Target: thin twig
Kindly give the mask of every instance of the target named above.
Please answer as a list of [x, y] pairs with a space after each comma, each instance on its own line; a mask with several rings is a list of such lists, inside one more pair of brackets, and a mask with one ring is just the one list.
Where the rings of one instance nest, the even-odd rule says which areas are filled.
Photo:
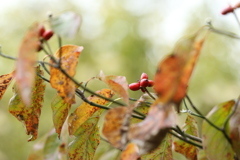
[[181, 140], [192, 145], [197, 147], [201, 149], [203, 149], [203, 147], [199, 144], [196, 143], [192, 141], [187, 140], [185, 137], [179, 136], [180, 135], [173, 133], [175, 132], [169, 131], [169, 133]]
[[208, 119], [204, 116], [203, 115], [193, 104], [191, 100], [188, 95], [186, 97], [188, 100], [193, 109], [200, 115], [203, 116], [203, 119], [206, 120], [207, 123], [219, 131], [222, 132], [222, 133], [229, 143], [232, 144], [232, 142], [230, 138], [227, 134], [225, 129], [224, 128], [220, 128], [214, 124]]
[[154, 100], [156, 100], [154, 96], [150, 93], [146, 87], [142, 87], [143, 90]]
[[172, 127], [171, 129], [184, 137], [188, 138], [195, 141], [202, 143], [202, 139], [198, 137], [188, 134], [182, 131], [179, 133], [179, 130], [175, 128]]

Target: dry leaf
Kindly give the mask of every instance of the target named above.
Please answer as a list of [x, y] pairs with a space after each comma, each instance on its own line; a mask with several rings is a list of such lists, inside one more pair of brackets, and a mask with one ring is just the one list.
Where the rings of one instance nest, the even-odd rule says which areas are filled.
[[198, 34], [188, 39], [185, 39], [179, 43], [177, 45], [176, 49], [173, 54], [170, 55], [159, 64], [156, 75], [154, 80], [155, 84], [154, 88], [159, 97], [158, 101], [164, 103], [174, 102], [177, 106], [178, 112], [179, 110], [179, 106], [182, 100], [185, 96], [187, 91], [188, 83], [196, 62], [200, 54], [201, 49], [203, 45], [204, 39], [198, 40]]
[[[45, 87], [44, 81], [39, 77], [35, 74], [36, 78], [35, 79], [35, 85], [33, 89], [32, 90], [31, 95], [32, 104], [28, 107], [23, 103], [18, 93], [18, 91], [16, 87], [14, 87], [14, 96], [10, 99], [9, 106], [9, 112], [14, 116], [21, 122], [22, 122], [26, 129], [27, 135], [31, 135], [31, 136], [28, 140], [28, 141], [32, 141], [36, 139], [38, 134], [38, 127], [39, 119], [41, 112]], [[37, 71], [39, 74], [43, 74], [43, 73], [38, 66]]]
[[113, 146], [120, 149], [124, 149], [128, 141], [126, 134], [127, 134], [128, 128], [130, 121], [132, 110], [130, 107], [117, 107], [109, 110], [106, 115], [105, 118], [103, 129], [103, 134]]
[[148, 152], [153, 150], [158, 147], [166, 135], [169, 129], [174, 125], [175, 125], [175, 113], [171, 105], [165, 105], [158, 103], [154, 103], [151, 107], [147, 116], [142, 122], [135, 124], [131, 125], [129, 131], [128, 135], [128, 139], [132, 142], [138, 145], [140, 150], [140, 154], [148, 153]]
[[120, 159], [121, 160], [137, 160], [139, 157], [140, 159], [139, 152], [138, 146], [133, 143], [129, 143], [126, 148], [122, 153]]
[[8, 74], [2, 75], [0, 77], [0, 101], [2, 97], [3, 96], [7, 88], [10, 84], [12, 80], [14, 72], [14, 71]]
[[35, 66], [34, 68], [37, 59], [37, 55], [36, 53], [38, 49], [39, 45], [39, 24], [35, 23], [28, 31], [25, 36], [20, 47], [18, 54], [18, 58], [16, 62], [16, 71], [14, 75], [16, 80], [16, 84], [24, 104], [26, 104], [26, 106], [30, 106], [32, 100], [28, 97], [31, 97], [31, 92], [34, 84], [34, 80], [36, 72], [35, 71]]
[[[74, 82], [72, 82], [70, 78], [69, 78], [64, 74], [57, 68], [53, 67], [50, 67], [50, 85], [58, 91], [58, 95], [62, 97], [66, 103], [72, 104], [75, 103], [75, 87], [76, 89]], [[55, 54], [56, 59], [59, 59], [61, 55], [61, 67], [69, 76], [74, 77], [74, 76], [76, 72], [76, 67], [78, 62], [78, 58], [80, 54], [84, 47], [72, 45], [64, 45], [66, 46], [62, 46]], [[50, 60], [50, 64], [53, 65], [58, 65], [52, 60]]]
[[121, 97], [122, 97], [124, 101], [128, 104], [129, 104], [129, 100], [128, 87], [128, 83], [126, 79], [126, 77], [122, 76], [116, 76], [112, 75], [108, 76], [105, 76], [103, 72], [101, 71], [99, 75], [99, 79], [106, 83], [113, 91]]

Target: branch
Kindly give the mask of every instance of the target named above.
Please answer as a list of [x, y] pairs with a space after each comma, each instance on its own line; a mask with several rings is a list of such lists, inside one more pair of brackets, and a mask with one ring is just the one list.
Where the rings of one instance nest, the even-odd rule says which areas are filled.
[[204, 116], [203, 115], [193, 104], [191, 100], [188, 95], [186, 97], [192, 107], [199, 115], [203, 116], [203, 119], [206, 120], [207, 123], [219, 131], [223, 133], [224, 136], [231, 145], [232, 143], [232, 142], [230, 138], [227, 134], [225, 128], [220, 128], [214, 124], [208, 119]]
[[203, 149], [203, 147], [199, 144], [189, 140], [184, 137], [181, 136], [171, 131], [169, 131], [169, 133], [181, 140], [192, 145], [197, 147], [201, 149]]

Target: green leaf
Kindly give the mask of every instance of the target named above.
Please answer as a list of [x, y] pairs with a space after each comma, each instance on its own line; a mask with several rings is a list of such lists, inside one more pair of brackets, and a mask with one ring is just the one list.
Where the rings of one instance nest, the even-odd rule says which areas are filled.
[[61, 97], [57, 95], [54, 99], [51, 104], [51, 106], [53, 113], [53, 121], [56, 132], [57, 133], [58, 133], [59, 138], [61, 133], [62, 127], [67, 117], [69, 110], [71, 106], [71, 104], [65, 102]]
[[[9, 112], [14, 116], [21, 122], [22, 122], [26, 129], [26, 131], [27, 135], [31, 135], [31, 136], [28, 140], [28, 141], [32, 141], [36, 139], [38, 134], [38, 129], [39, 117], [40, 117], [43, 100], [44, 93], [45, 89], [45, 85], [43, 80], [38, 76], [36, 76], [35, 80], [35, 84], [33, 89], [32, 92], [32, 98], [31, 96], [32, 103], [29, 107], [24, 104], [21, 99], [19, 95], [19, 93], [15, 85], [13, 89], [14, 93], [14, 94], [9, 103]], [[42, 74], [44, 73], [40, 70], [40, 67], [37, 67], [37, 73]]]
[[81, 17], [75, 13], [68, 11], [70, 12], [65, 12], [57, 17], [51, 17], [50, 19], [50, 23], [52, 28], [55, 33], [62, 37], [71, 38], [73, 38], [76, 34], [77, 33], [81, 23]]
[[96, 111], [91, 118], [90, 118], [81, 125], [74, 134], [75, 138], [76, 136], [75, 140], [70, 143], [68, 151], [69, 151], [68, 154], [70, 159], [73, 160], [77, 159], [78, 160], [92, 160], [93, 158], [98, 145], [99, 145], [100, 141], [99, 128], [97, 125], [101, 114], [104, 110], [101, 109], [101, 110]]
[[[197, 147], [194, 146], [179, 139], [178, 139], [174, 141], [174, 147], [175, 151], [180, 153], [184, 155], [190, 160], [195, 160], [197, 156], [197, 151], [198, 151]], [[198, 130], [197, 123], [193, 117], [189, 115], [188, 115], [186, 119], [185, 123], [182, 129], [185, 133], [198, 137]]]
[[167, 134], [166, 136], [158, 147], [154, 150], [148, 153], [141, 156], [141, 159], [144, 160], [160, 160], [158, 159], [165, 160], [173, 160], [172, 149], [172, 138], [171, 134]]
[[[234, 153], [230, 144], [223, 134], [223, 133], [216, 129], [204, 120], [202, 126], [202, 134], [203, 146], [207, 156], [209, 160], [215, 160], [219, 159], [224, 160], [232, 160], [234, 156]], [[216, 106], [210, 111], [206, 117], [207, 118], [217, 126], [220, 128], [222, 128], [226, 119], [231, 112], [235, 102], [236, 101], [232, 100], [227, 102], [220, 104]], [[226, 132], [228, 136], [229, 134], [229, 125], [227, 125]]]

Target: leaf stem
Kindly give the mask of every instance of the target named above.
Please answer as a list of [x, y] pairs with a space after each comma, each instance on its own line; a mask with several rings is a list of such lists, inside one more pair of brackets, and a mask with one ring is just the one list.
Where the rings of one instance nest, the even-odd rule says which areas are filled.
[[156, 98], [150, 93], [146, 87], [142, 87], [143, 90], [154, 100], [156, 100]]

